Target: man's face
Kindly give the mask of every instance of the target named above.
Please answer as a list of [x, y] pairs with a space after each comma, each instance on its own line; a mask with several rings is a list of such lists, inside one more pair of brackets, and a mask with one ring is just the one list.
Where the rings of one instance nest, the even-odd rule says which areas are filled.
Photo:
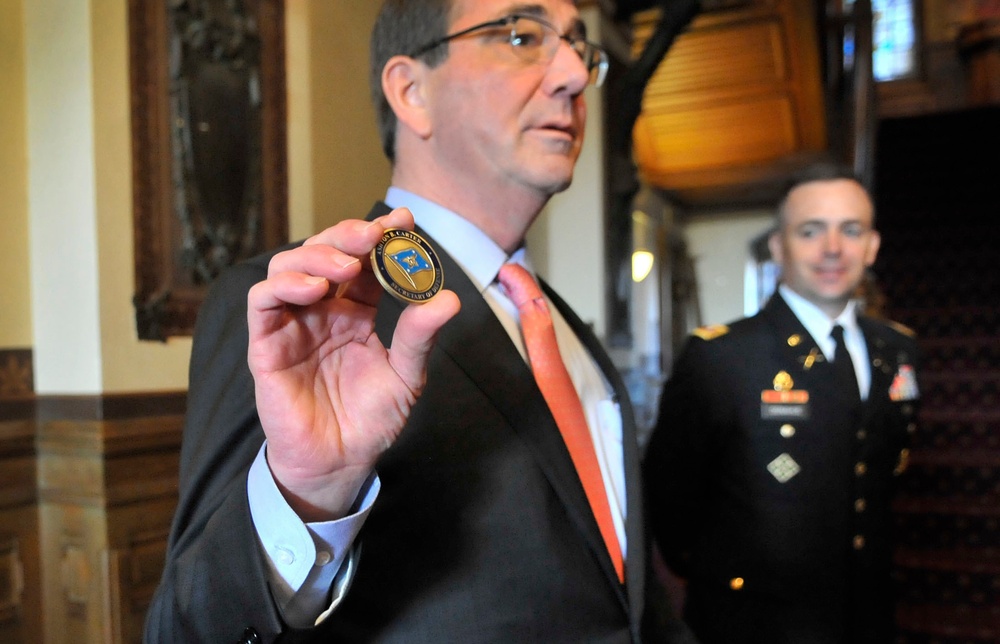
[[[500, 29], [478, 31], [450, 41], [447, 59], [431, 73], [427, 98], [433, 126], [434, 153], [442, 168], [457, 179], [482, 187], [484, 195], [510, 189], [526, 189], [548, 196], [568, 187], [582, 144], [586, 113], [582, 93], [588, 81], [588, 72], [580, 57], [563, 41], [549, 64], [527, 62], [516, 55]], [[579, 29], [579, 14], [572, 0], [532, 0], [530, 4], [504, 0], [455, 0], [449, 34], [514, 13], [535, 15], [553, 24], [563, 34]]]
[[768, 241], [773, 258], [782, 266], [782, 281], [791, 289], [826, 312], [832, 319], [843, 310], [863, 278], [865, 269], [874, 263], [880, 242], [880, 235], [872, 229], [873, 207], [864, 189], [851, 179], [808, 182], [795, 188], [788, 196], [780, 229]]

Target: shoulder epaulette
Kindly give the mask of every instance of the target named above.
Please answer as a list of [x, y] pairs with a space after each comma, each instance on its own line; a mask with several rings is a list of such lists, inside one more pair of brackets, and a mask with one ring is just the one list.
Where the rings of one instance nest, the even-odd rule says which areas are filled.
[[916, 338], [916, 331], [909, 327], [903, 324], [890, 320], [886, 320], [887, 324], [892, 328], [902, 334], [912, 338]]
[[722, 324], [715, 324], [713, 325], [703, 326], [696, 329], [691, 333], [703, 340], [709, 341], [722, 336], [729, 332], [729, 326]]

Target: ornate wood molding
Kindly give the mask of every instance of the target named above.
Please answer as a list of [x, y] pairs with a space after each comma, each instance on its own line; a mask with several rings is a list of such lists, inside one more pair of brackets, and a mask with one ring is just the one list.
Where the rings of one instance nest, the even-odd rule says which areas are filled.
[[[0, 349], [0, 400], [23, 399], [32, 395], [34, 390], [33, 383], [32, 349]], [[0, 413], [0, 418], [4, 417]]]
[[136, 292], [133, 300], [139, 339], [162, 341], [171, 336], [190, 335], [208, 285], [224, 267], [287, 241], [287, 170], [283, 0], [181, 0], [167, 3], [129, 0], [129, 26], [133, 143], [134, 225]]

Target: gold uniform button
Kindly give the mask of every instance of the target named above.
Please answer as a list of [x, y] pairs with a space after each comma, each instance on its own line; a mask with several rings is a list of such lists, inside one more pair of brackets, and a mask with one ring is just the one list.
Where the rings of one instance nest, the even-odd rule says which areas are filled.
[[736, 577], [731, 579], [729, 583], [731, 590], [735, 591], [739, 591], [743, 589], [744, 583], [744, 579], [741, 577]]
[[860, 513], [865, 511], [866, 507], [866, 502], [864, 498], [860, 498], [855, 501], [854, 507], [856, 512]]
[[855, 550], [862, 550], [865, 546], [865, 540], [864, 536], [860, 535], [856, 535], [853, 539], [853, 546]]
[[908, 433], [912, 434], [916, 432], [917, 427], [916, 423], [909, 423], [907, 427], [907, 429]]
[[855, 466], [854, 470], [857, 477], [864, 476], [867, 470], [867, 465], [863, 462], [858, 462]]
[[865, 440], [867, 438], [867, 434], [866, 430], [862, 429], [858, 431], [856, 435], [858, 440], [861, 441]]
[[794, 436], [796, 432], [795, 428], [790, 424], [783, 424], [780, 429], [780, 435], [785, 438], [790, 438]]

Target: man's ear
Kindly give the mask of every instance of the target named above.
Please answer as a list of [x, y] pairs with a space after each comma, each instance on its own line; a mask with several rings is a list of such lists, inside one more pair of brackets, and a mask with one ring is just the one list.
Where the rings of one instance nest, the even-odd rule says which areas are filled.
[[421, 138], [427, 138], [431, 135], [432, 123], [426, 109], [425, 90], [424, 82], [429, 68], [421, 62], [413, 58], [399, 55], [392, 58], [384, 66], [381, 79], [383, 92], [400, 125], [409, 129]]
[[865, 266], [870, 267], [874, 264], [878, 251], [880, 247], [881, 237], [879, 232], [875, 230], [871, 230], [868, 245], [865, 255]]
[[779, 265], [783, 263], [783, 250], [781, 240], [781, 234], [780, 230], [774, 230], [768, 237], [768, 248], [770, 252], [772, 260]]

